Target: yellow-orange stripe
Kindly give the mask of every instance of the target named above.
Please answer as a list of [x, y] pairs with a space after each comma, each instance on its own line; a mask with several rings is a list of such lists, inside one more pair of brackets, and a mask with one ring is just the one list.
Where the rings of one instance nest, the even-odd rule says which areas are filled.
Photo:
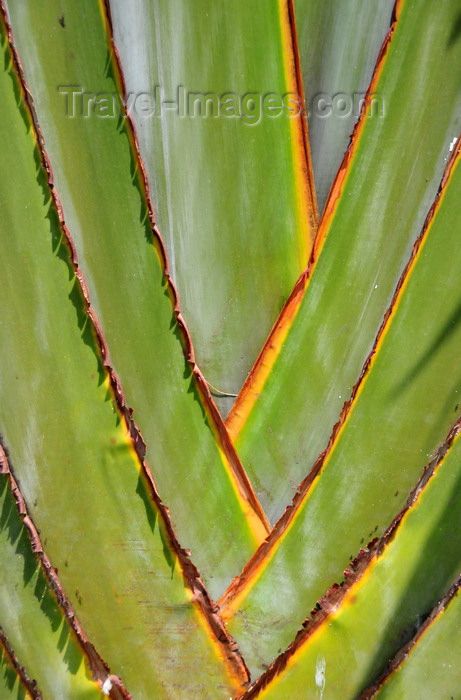
[[[296, 302], [291, 296], [279, 316], [263, 349], [239, 394], [226, 422], [226, 426], [233, 441], [237, 439], [249, 416], [274, 366], [296, 316], [308, 287], [327, 236], [332, 224], [342, 192], [352, 169], [366, 122], [365, 116], [371, 98], [367, 97], [359, 120], [356, 125], [349, 148], [346, 153], [333, 183], [313, 246], [310, 265], [305, 272], [305, 283], [301, 294], [296, 294]], [[368, 91], [368, 95], [374, 94], [383, 70], [388, 47], [395, 25], [395, 21], [388, 33], [376, 66]], [[286, 4], [284, 0], [279, 0], [282, 15], [285, 9], [284, 33], [288, 32]], [[400, 14], [404, 0], [400, 0], [396, 6], [396, 19]]]
[[296, 510], [280, 535], [274, 542], [262, 560], [249, 573], [243, 585], [237, 590], [235, 595], [224, 604], [221, 615], [226, 620], [230, 619], [259, 580], [268, 564], [272, 559], [285, 538], [301, 515], [306, 504], [318, 485], [321, 472], [326, 468], [334, 453], [343, 432], [347, 425], [372, 369], [378, 357], [382, 346], [391, 326], [395, 314], [399, 307], [403, 295], [408, 285], [412, 272], [424, 249], [437, 212], [445, 198], [447, 187], [461, 161], [461, 135], [460, 137], [453, 158], [448, 165], [448, 170], [443, 179], [443, 189], [436, 201], [436, 205], [419, 246], [413, 257], [395, 298], [391, 313], [381, 331], [368, 366], [367, 371], [357, 389], [356, 393], [343, 422], [336, 435], [320, 471], [315, 478], [304, 498], [300, 502]]
[[[393, 536], [386, 544], [384, 548], [379, 554], [375, 554], [357, 581], [353, 583], [346, 593], [338, 608], [331, 613], [327, 615], [320, 625], [315, 629], [311, 633], [307, 632], [305, 637], [299, 645], [287, 660], [286, 666], [282, 672], [271, 681], [261, 693], [258, 697], [264, 697], [266, 690], [272, 689], [274, 684], [276, 684], [290, 668], [300, 661], [300, 658], [309, 651], [309, 644], [314, 642], [317, 637], [324, 633], [328, 633], [332, 621], [342, 615], [346, 609], [357, 605], [357, 597], [372, 575], [376, 567], [385, 555], [394, 540]], [[402, 517], [397, 527], [400, 532], [409, 516], [418, 505], [426, 492], [427, 484], [417, 496], [415, 500]], [[433, 477], [436, 478], [439, 470], [442, 466], [448, 456], [446, 454], [438, 465]], [[452, 443], [452, 447], [461, 436], [459, 432]]]

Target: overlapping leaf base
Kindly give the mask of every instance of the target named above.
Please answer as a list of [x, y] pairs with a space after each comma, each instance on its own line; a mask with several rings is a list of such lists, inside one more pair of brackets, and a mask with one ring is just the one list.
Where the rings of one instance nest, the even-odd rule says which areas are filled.
[[[22, 0], [0, 0], [1, 25], [0, 116], [0, 561], [0, 700], [163, 700], [265, 698], [272, 700], [459, 697], [461, 533], [461, 369], [461, 162], [461, 0], [334, 1], [292, 0], [218, 1]], [[269, 115], [267, 95], [305, 99], [310, 118], [285, 110]], [[225, 424], [212, 396], [224, 414], [240, 386], [274, 320], [273, 328]], [[334, 178], [317, 237], [317, 194], [321, 208]]]

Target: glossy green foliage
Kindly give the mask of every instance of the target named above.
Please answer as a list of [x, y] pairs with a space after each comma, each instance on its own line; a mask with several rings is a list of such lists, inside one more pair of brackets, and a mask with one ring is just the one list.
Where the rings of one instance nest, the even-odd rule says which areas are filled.
[[[91, 302], [100, 319], [112, 361], [147, 446], [146, 456], [162, 497], [169, 506], [173, 523], [183, 546], [192, 550], [195, 562], [217, 596], [259, 543], [247, 521], [235, 479], [213, 420], [202, 404], [197, 383], [183, 354], [188, 351], [180, 336], [158, 246], [154, 246], [143, 184], [130, 142], [127, 120], [119, 116], [104, 116], [103, 109], [119, 89], [99, 3], [66, 2], [64, 12], [60, 0], [48, 0], [43, 6], [30, 1], [9, 4], [14, 36], [35, 101], [39, 123], [44, 134], [65, 219], [75, 243], [79, 262], [88, 284]], [[72, 98], [72, 89], [99, 96], [96, 103], [78, 93]], [[234, 547], [228, 547], [228, 526], [232, 527]], [[208, 523], [213, 521], [215, 529], [211, 537]]]
[[324, 219], [320, 231], [326, 238], [296, 316], [266, 381], [250, 408], [248, 417], [236, 439], [236, 446], [271, 522], [275, 522], [285, 509], [296, 489], [328, 442], [333, 427], [360, 373], [393, 294], [398, 279], [438, 188], [451, 143], [461, 126], [459, 69], [461, 65], [461, 42], [456, 30], [461, 7], [461, 2], [431, 2], [411, 0], [404, 2], [375, 90], [382, 96], [384, 111], [363, 119], [363, 129], [357, 138], [340, 197], [332, 214]]
[[[252, 3], [92, 0], [8, 0], [13, 34], [2, 28], [0, 211], [0, 442], [9, 449], [10, 465], [60, 587], [32, 546], [6, 475], [1, 476], [0, 556], [5, 569], [0, 590], [0, 624], [11, 648], [48, 700], [101, 697], [107, 667], [124, 682], [110, 690], [113, 700], [244, 698], [249, 680], [238, 647], [255, 678], [287, 647], [319, 598], [328, 616], [277, 664], [249, 697], [351, 699], [377, 682], [392, 657], [413, 637], [417, 640], [408, 659], [380, 690], [390, 697], [455, 694], [456, 672], [430, 672], [429, 653], [441, 663], [459, 647], [455, 598], [419, 638], [422, 623], [460, 572], [460, 442], [445, 438], [460, 412], [461, 374], [459, 367], [461, 174], [458, 143], [438, 196], [437, 189], [460, 126], [461, 0], [397, 0], [392, 29], [371, 82], [376, 99], [362, 115], [327, 208], [309, 271], [294, 284], [307, 262], [316, 222], [310, 159], [301, 120], [287, 114], [249, 114], [263, 95], [301, 92], [301, 72], [308, 105], [320, 93], [365, 91], [392, 11], [390, 1], [256, 0]], [[320, 198], [322, 203], [354, 118], [320, 122], [309, 116]], [[152, 97], [174, 101], [189, 91], [210, 94], [209, 111], [228, 94], [241, 116], [180, 114], [163, 103], [161, 115], [148, 114]], [[360, 573], [343, 572], [362, 546], [387, 529], [433, 456], [435, 471], [387, 540], [360, 559]], [[207, 391], [236, 393], [290, 291], [298, 303], [285, 308], [225, 427]], [[328, 449], [296, 498], [296, 503], [252, 560], [269, 527], [232, 443], [233, 439], [270, 519], [275, 522], [331, 437]], [[7, 654], [1, 652], [0, 700], [26, 696]], [[348, 581], [329, 610], [325, 591], [344, 578]], [[93, 648], [77, 641], [86, 637], [106, 665], [92, 678]], [[153, 219], [149, 188], [170, 259], [168, 264]], [[180, 306], [170, 274], [180, 289]], [[231, 397], [219, 403], [224, 414]]]
[[459, 663], [461, 632], [461, 598], [458, 587], [457, 593], [430, 623], [423, 633], [410, 648], [407, 655], [402, 659], [402, 663], [389, 677], [376, 696], [383, 700], [398, 700], [416, 696], [422, 700], [433, 700], [442, 691], [446, 698], [454, 698], [458, 697], [461, 684], [461, 671]]
[[11, 661], [4, 648], [0, 644], [0, 689], [1, 697], [5, 700], [30, 700], [31, 696], [23, 685]]
[[[320, 471], [285, 531], [273, 546], [271, 554], [261, 565], [230, 627], [239, 640], [248, 662], [258, 668], [289, 642], [299, 625], [332, 582], [341, 580], [343, 571], [360, 547], [375, 536], [380, 536], [402, 506], [423, 468], [434, 456], [459, 411], [461, 384], [459, 349], [461, 342], [459, 271], [461, 267], [461, 249], [454, 248], [446, 231], [459, 231], [461, 211], [461, 169], [458, 163], [454, 168], [407, 276], [367, 374]], [[265, 611], [266, 628], [259, 631], [260, 609]], [[303, 586], [296, 585], [302, 577]]]
[[[44, 698], [75, 698], [89, 700], [100, 700], [104, 697], [100, 689], [91, 677], [88, 661], [63, 610], [59, 605], [36, 555], [32, 553], [29, 532], [22, 522], [10, 489], [10, 483], [6, 474], [0, 474], [0, 556], [2, 563], [2, 586], [0, 590], [0, 617], [3, 630], [13, 648], [18, 650], [20, 664], [25, 666], [30, 677], [34, 678]], [[22, 695], [18, 687], [18, 699]]]
[[[2, 48], [0, 135], [5, 163], [15, 163], [14, 168], [0, 170], [0, 204], [2, 212], [0, 259], [9, 263], [1, 268], [3, 293], [0, 298], [0, 353], [3, 377], [0, 386], [0, 431], [9, 450], [16, 477], [52, 562], [89, 638], [115, 673], [122, 677], [135, 697], [166, 697], [174, 691], [177, 697], [186, 697], [191, 692], [200, 695], [205, 686], [211, 698], [234, 686], [219, 655], [219, 651], [185, 582], [177, 557], [118, 410], [76, 280], [26, 110], [19, 105], [22, 99], [4, 36]], [[199, 667], [200, 673], [191, 686], [190, 676]], [[172, 657], [170, 647], [174, 642], [176, 653]]]
[[[306, 697], [315, 697], [317, 692], [325, 700], [355, 700], [375, 677], [384, 671], [388, 660], [410, 639], [421, 623], [448, 589], [461, 568], [461, 551], [459, 545], [461, 534], [461, 443], [458, 439], [416, 501], [402, 519], [390, 541], [368, 566], [357, 582], [352, 585], [341, 603], [305, 641], [294, 654], [287, 668], [258, 697], [267, 699], [294, 698], [301, 687]], [[443, 681], [433, 697], [449, 697], [454, 679], [447, 668], [448, 685]], [[390, 694], [387, 697], [432, 697], [424, 694], [424, 675], [412, 692], [405, 696]], [[430, 660], [430, 667], [440, 659], [441, 647]], [[441, 679], [442, 674], [438, 670], [430, 676]]]
[[[116, 42], [119, 48], [129, 94], [142, 95], [132, 109], [150, 182], [160, 229], [166, 241], [173, 277], [177, 282], [183, 310], [194, 340], [198, 363], [208, 380], [220, 391], [238, 393], [277, 315], [308, 260], [316, 224], [300, 148], [300, 119], [289, 116], [289, 94], [297, 93], [292, 64], [292, 49], [285, 1], [238, 0], [225, 4], [211, 0], [188, 2], [181, 0], [137, 0], [134, 6], [121, 0], [111, 0]], [[232, 402], [214, 395], [224, 413]], [[158, 101], [153, 113], [154, 96]]]
[[339, 3], [335, 0], [325, 0], [321, 3], [308, 0], [294, 0], [300, 59], [309, 125], [309, 134], [318, 205], [322, 210], [332, 183], [348, 145], [351, 133], [360, 113], [364, 96], [368, 90], [379, 51], [389, 28], [395, 0], [348, 0]]

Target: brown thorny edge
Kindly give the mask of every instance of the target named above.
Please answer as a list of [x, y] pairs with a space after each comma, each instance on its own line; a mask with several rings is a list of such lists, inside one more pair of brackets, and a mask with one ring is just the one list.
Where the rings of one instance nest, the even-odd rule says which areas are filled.
[[[109, 679], [112, 688], [109, 694], [113, 700], [128, 700], [132, 697], [125, 689], [120, 679], [114, 675], [110, 675], [110, 671], [108, 666], [99, 655], [94, 647], [88, 640], [59, 579], [57, 571], [52, 565], [46, 554], [37, 529], [29, 513], [24, 499], [11, 470], [6, 448], [0, 444], [0, 473], [8, 478], [11, 491], [15, 501], [17, 509], [23, 525], [27, 529], [32, 551], [36, 556], [38, 562], [62, 611], [64, 617], [72, 628], [88, 661], [94, 676], [102, 688], [103, 684]], [[42, 698], [37, 689], [35, 681], [29, 682], [28, 688], [34, 698]]]
[[[286, 666], [289, 659], [331, 613], [336, 610], [349, 590], [361, 577], [371, 562], [381, 554], [394, 537], [402, 518], [412, 506], [444, 458], [461, 430], [461, 415], [450, 430], [445, 440], [438, 449], [434, 458], [424, 469], [421, 476], [402, 509], [395, 517], [381, 538], [374, 538], [368, 544], [366, 549], [362, 549], [344, 572], [344, 581], [340, 584], [334, 583], [311, 612], [311, 619], [307, 618], [295, 639], [258, 679], [242, 697], [248, 700], [257, 696]], [[235, 579], [221, 600], [227, 603], [244, 588], [249, 575], [270, 552], [270, 548], [283, 533], [303, 501], [310, 486], [318, 474], [353, 403], [359, 387], [367, 373], [381, 337], [389, 322], [399, 298], [401, 290], [410, 272], [417, 254], [425, 238], [447, 183], [461, 153], [461, 133], [450, 154], [436, 195], [427, 215], [421, 231], [414, 243], [410, 257], [400, 277], [390, 304], [385, 314], [372, 349], [352, 390], [350, 399], [344, 403], [340, 418], [334, 427], [327, 446], [317, 459], [311, 471], [299, 487], [292, 503], [274, 527], [271, 534], [248, 563], [241, 576]], [[384, 683], [390, 674], [398, 667], [426, 629], [455, 596], [461, 586], [461, 575], [452, 585], [419, 628], [415, 635], [392, 659], [385, 670], [372, 685], [361, 694], [359, 700], [369, 700]], [[397, 0], [396, 7], [404, 1]], [[390, 33], [385, 42], [389, 40]]]
[[[437, 194], [427, 215], [421, 231], [414, 243], [410, 257], [400, 277], [389, 306], [385, 313], [372, 348], [352, 389], [350, 397], [343, 405], [338, 421], [334, 425], [327, 445], [317, 458], [306, 477], [300, 482], [290, 504], [274, 526], [270, 534], [247, 563], [239, 576], [235, 577], [218, 602], [222, 611], [245, 589], [254, 574], [266, 558], [270, 556], [272, 549], [286, 530], [299, 509], [303, 504], [312, 484], [319, 475], [326, 459], [329, 455], [336, 441], [337, 436], [354, 404], [358, 391], [368, 372], [380, 341], [391, 319], [403, 285], [412, 266], [419, 249], [425, 238], [428, 228], [437, 208], [441, 196], [461, 148], [461, 141], [458, 139], [445, 168]], [[285, 309], [302, 297], [312, 268], [316, 261], [316, 254], [305, 271], [301, 276], [284, 308]], [[384, 58], [395, 27], [395, 19], [384, 41], [376, 66], [375, 73]], [[351, 138], [351, 142], [338, 175], [346, 168], [353, 155], [355, 133], [360, 127], [359, 121]], [[394, 16], [399, 6], [404, 0], [397, 0], [394, 12]], [[274, 328], [278, 327], [283, 320], [280, 316]], [[265, 345], [269, 346], [271, 337]], [[332, 193], [336, 190], [333, 184]], [[339, 192], [334, 196], [339, 198]]]
[[[424, 469], [416, 485], [411, 492], [402, 510], [398, 513], [382, 536], [371, 540], [366, 548], [361, 548], [357, 556], [344, 571], [344, 580], [339, 584], [335, 583], [320, 600], [303, 623], [294, 640], [286, 649], [252, 685], [241, 697], [245, 700], [252, 700], [285, 669], [289, 660], [322, 624], [327, 622], [330, 615], [337, 611], [347, 594], [366, 572], [369, 566], [384, 553], [397, 534], [401, 522], [408, 511], [412, 508], [450, 449], [452, 444], [461, 431], [461, 415], [450, 430], [444, 442], [439, 447], [434, 458]], [[461, 584], [461, 577], [459, 577], [425, 620], [413, 639], [399, 651], [376, 682], [360, 695], [360, 700], [368, 700], [389, 674], [400, 664], [408, 650], [417, 640], [427, 626], [455, 594]]]
[[[332, 217], [342, 192], [343, 185], [354, 157], [359, 135], [364, 125], [369, 100], [372, 95], [390, 44], [404, 0], [395, 0], [391, 24], [378, 55], [373, 74], [359, 118], [355, 124], [350, 139], [349, 145], [342, 160], [330, 190], [320, 222], [308, 264], [297, 280], [291, 293], [286, 301], [237, 397], [226, 420], [226, 425], [232, 421], [234, 414], [238, 414], [240, 404], [245, 403], [247, 394], [251, 393], [253, 383], [258, 375], [260, 367], [264, 365], [266, 352], [271, 350], [274, 340], [280, 329], [284, 326], [285, 315], [289, 318], [293, 307], [299, 306], [302, 299], [326, 238], [329, 221]], [[300, 70], [297, 63], [296, 71]], [[294, 17], [289, 19], [294, 23]]]
[[[125, 422], [145, 478], [150, 488], [152, 497], [162, 519], [172, 550], [178, 558], [184, 574], [185, 582], [192, 592], [192, 603], [197, 605], [228, 662], [233, 675], [244, 687], [249, 681], [249, 672], [235, 642], [226, 629], [218, 613], [218, 607], [210, 597], [196, 567], [189, 558], [190, 552], [180, 546], [173, 528], [168, 507], [162, 503], [151, 471], [145, 460], [146, 447], [140, 431], [132, 418], [132, 409], [127, 405], [121, 384], [109, 361], [109, 352], [100, 323], [94, 310], [91, 306], [87, 284], [78, 263], [76, 247], [64, 219], [63, 207], [56, 189], [50, 160], [45, 148], [43, 135], [38, 120], [32, 95], [28, 86], [20, 59], [15, 46], [12, 30], [4, 2], [0, 0], [0, 8], [6, 28], [19, 85], [23, 92], [48, 182], [52, 201], [56, 210], [69, 250], [74, 272], [79, 285], [85, 310], [90, 321], [101, 353], [103, 365], [109, 375], [111, 387], [117, 407]], [[164, 245], [156, 225], [144, 166], [141, 159], [138, 144], [131, 117], [127, 114], [133, 144], [144, 186], [153, 236], [153, 242], [159, 252], [164, 269], [164, 274], [168, 289], [174, 301], [173, 311], [182, 339], [185, 356], [193, 374], [202, 399], [214, 421], [214, 425], [222, 441], [223, 447], [240, 487], [241, 493], [247, 483], [249, 487], [245, 497], [257, 513], [261, 509], [255, 497], [253, 503], [251, 486], [231, 443], [203, 376], [196, 364], [189, 332], [181, 314], [178, 296], [170, 274]], [[119, 68], [118, 54], [111, 32], [108, 37], [110, 48]], [[113, 32], [109, 10], [106, 3], [108, 28]], [[125, 87], [121, 71], [119, 75], [124, 95]], [[124, 689], [124, 698], [131, 697]]]
[[0, 625], [0, 647], [4, 652], [15, 672], [20, 682], [33, 699], [34, 700], [42, 700], [42, 696], [39, 690], [38, 690], [36, 681], [30, 678], [25, 668], [21, 666], [3, 630]]

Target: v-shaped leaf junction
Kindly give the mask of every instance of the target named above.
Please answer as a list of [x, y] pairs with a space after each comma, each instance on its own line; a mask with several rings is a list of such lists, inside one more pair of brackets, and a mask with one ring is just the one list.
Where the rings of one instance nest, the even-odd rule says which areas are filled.
[[[459, 43], [450, 39], [460, 9], [457, 4], [399, 1], [370, 86], [386, 94], [386, 120], [368, 121], [369, 97], [329, 200], [310, 266], [303, 274], [315, 224], [315, 198], [303, 120], [274, 122], [260, 131], [239, 129], [222, 151], [246, 144], [248, 158], [225, 192], [195, 176], [196, 167], [225, 141], [222, 123], [135, 120], [67, 119], [55, 84], [76, 85], [83, 76], [105, 95], [138, 85], [129, 64], [136, 44], [122, 39], [124, 23], [135, 35], [144, 17], [140, 45], [146, 46], [145, 73], [173, 84], [186, 69], [194, 75], [207, 59], [201, 38], [205, 27], [216, 42], [235, 23], [253, 37], [231, 61], [222, 49], [222, 76], [251, 76], [264, 82], [267, 63], [280, 88], [302, 92], [293, 3], [235, 3], [222, 14], [209, 2], [206, 13], [179, 2], [139, 2], [139, 14], [113, 0], [114, 43], [107, 3], [80, 4], [55, 0], [40, 6], [26, 0], [9, 4], [17, 60], [11, 68], [12, 33], [3, 28], [5, 105], [0, 121], [5, 161], [16, 166], [2, 173], [2, 259], [7, 260], [0, 323], [15, 331], [1, 334], [0, 429], [10, 450], [27, 504], [87, 634], [135, 696], [222, 697], [242, 693], [248, 678], [244, 664], [206, 589], [216, 598], [259, 546], [259, 553], [221, 601], [231, 630], [256, 675], [288, 643], [310, 607], [340, 574], [361, 539], [384, 531], [449, 427], [458, 390], [456, 280], [446, 272], [457, 253], [437, 239], [457, 225], [457, 147], [429, 216], [447, 152], [446, 136], [459, 124], [459, 84], [447, 65], [460, 65]], [[176, 253], [186, 231], [200, 232], [207, 210], [213, 212], [208, 225], [239, 230], [238, 257], [249, 259], [239, 285], [255, 298], [260, 285], [272, 294], [264, 322], [280, 304], [272, 274], [259, 270], [253, 292], [245, 286], [269, 234], [292, 256], [283, 273], [283, 301], [299, 279], [249, 381], [254, 396], [241, 414], [242, 396], [227, 423], [254, 490], [213, 402], [203, 375], [226, 393], [219, 353], [212, 362], [199, 347], [197, 363], [183, 312], [198, 338], [200, 317], [214, 300], [193, 266], [179, 281], [182, 308], [172, 279], [180, 267]], [[366, 657], [353, 682], [362, 689], [376, 678], [382, 658], [398, 650], [377, 636], [376, 664]], [[262, 213], [251, 251], [246, 209], [224, 219], [237, 195]], [[225, 280], [219, 265], [212, 284], [221, 314], [240, 278]], [[417, 610], [423, 615], [453, 579], [456, 556], [445, 562], [444, 577]], [[270, 528], [258, 497], [276, 521], [300, 478], [306, 478], [292, 508], [264, 543]], [[293, 673], [302, 673], [321, 652], [308, 641], [306, 657], [293, 651]], [[340, 336], [348, 347], [344, 364], [312, 342], [318, 336], [320, 347]], [[372, 601], [365, 617], [372, 621], [380, 578], [372, 572], [363, 587]], [[265, 163], [265, 188], [249, 179], [248, 162]], [[279, 662], [276, 687], [255, 685], [251, 693], [280, 693], [286, 678]], [[410, 341], [422, 349], [418, 360], [408, 367], [405, 334], [411, 327]], [[423, 398], [434, 396], [429, 427], [414, 436], [410, 426], [429, 422]], [[391, 416], [388, 404], [390, 366], [398, 380]], [[115, 636], [103, 622], [116, 612], [124, 633]], [[419, 106], [414, 124], [401, 121], [409, 102]], [[102, 557], [105, 565], [99, 577], [82, 577], [90, 562], [95, 571]], [[293, 364], [310, 356], [307, 379]], [[429, 299], [422, 294], [430, 277], [439, 279]], [[291, 436], [296, 433], [303, 444], [293, 460]], [[346, 500], [341, 478], [346, 472], [353, 481]], [[165, 62], [162, 55], [170, 42], [177, 61]], [[348, 619], [347, 595], [342, 602], [337, 619]], [[272, 45], [274, 61], [255, 62]], [[158, 229], [165, 230], [171, 273]], [[430, 144], [420, 148], [428, 123], [432, 128]], [[213, 260], [227, 260], [228, 251], [215, 248]], [[422, 230], [408, 266], [400, 277], [417, 234]], [[150, 198], [148, 177], [159, 216], [158, 228]], [[180, 544], [190, 550], [206, 586]], [[249, 338], [248, 325], [240, 324], [240, 341]], [[325, 409], [319, 425], [308, 413]], [[329, 650], [328, 622], [320, 635]], [[414, 312], [424, 298], [428, 316]], [[174, 663], [164, 639], [179, 652]], [[295, 698], [300, 678], [284, 696]], [[418, 91], [410, 78], [413, 68], [419, 74]], [[361, 625], [352, 619], [347, 628], [353, 635]], [[401, 172], [395, 173], [396, 155], [403, 156]], [[216, 327], [205, 327], [212, 347]], [[193, 259], [205, 259], [200, 242]], [[254, 14], [263, 19], [259, 28], [251, 21]], [[400, 197], [411, 173], [412, 187]], [[431, 536], [418, 524], [420, 539]], [[348, 522], [348, 501], [356, 519]], [[282, 188], [280, 173], [291, 174]], [[316, 400], [305, 400], [313, 386]], [[275, 269], [283, 256], [277, 247]], [[175, 165], [173, 181], [165, 175]]]

